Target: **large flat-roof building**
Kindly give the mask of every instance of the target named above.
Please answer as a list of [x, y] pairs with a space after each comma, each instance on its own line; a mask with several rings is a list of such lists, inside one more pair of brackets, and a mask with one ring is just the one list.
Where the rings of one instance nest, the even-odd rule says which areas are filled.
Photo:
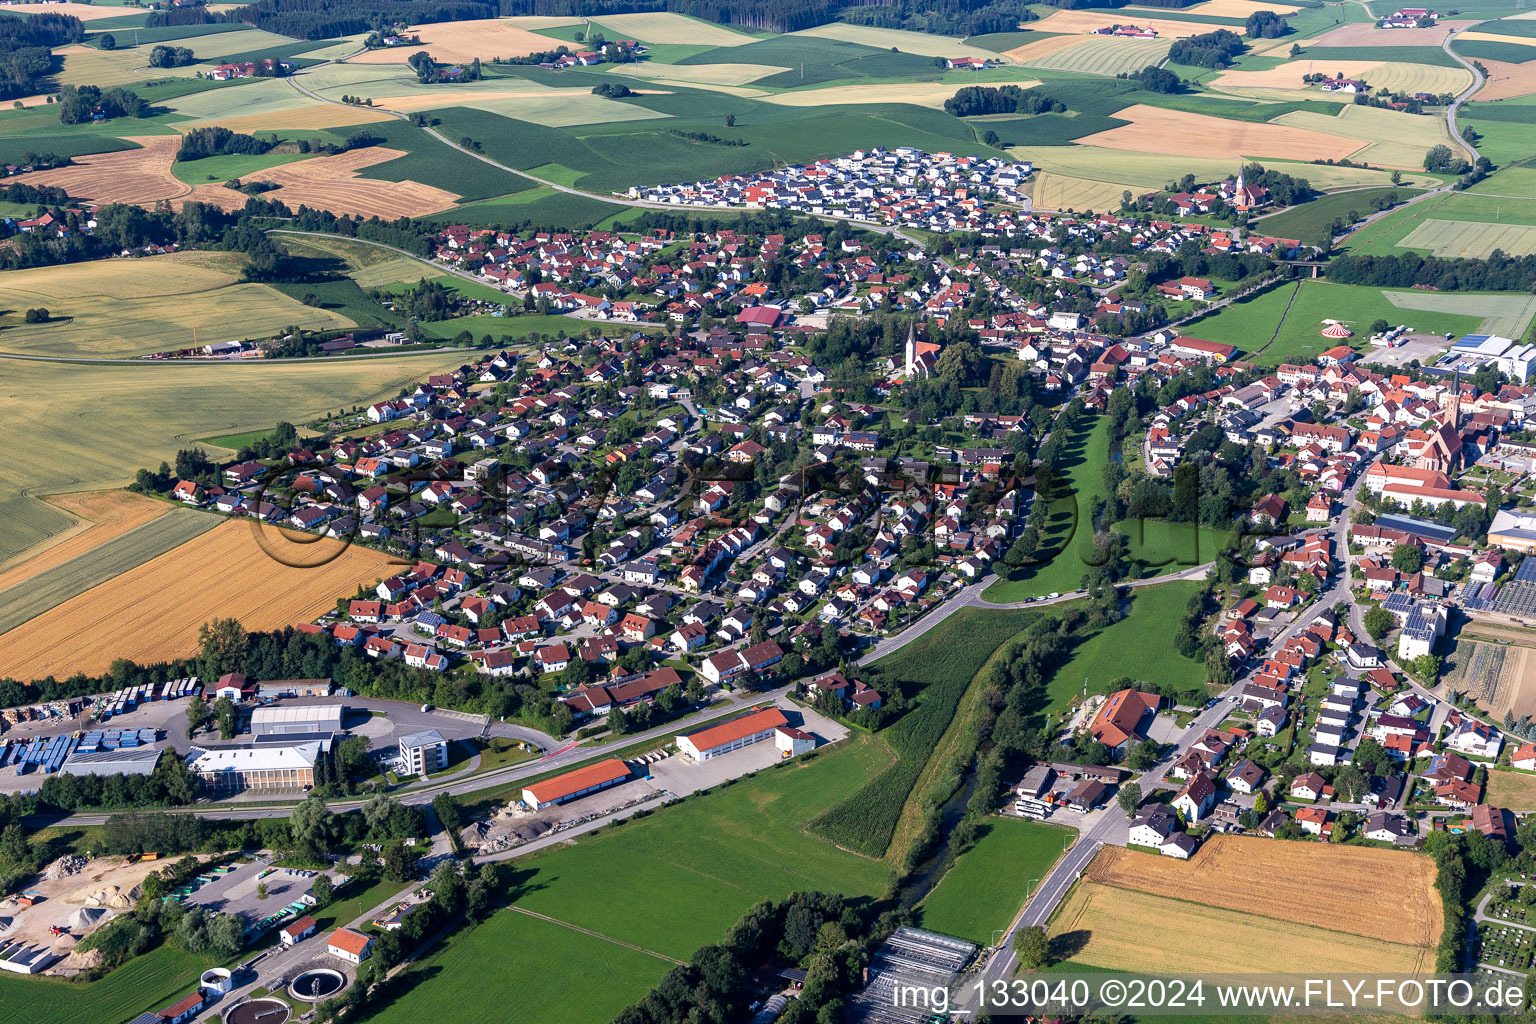
[[684, 755], [697, 762], [717, 757], [773, 737], [775, 730], [788, 724], [788, 720], [777, 707], [762, 710], [698, 732], [677, 737], [677, 746]]
[[251, 712], [250, 726], [251, 734], [258, 739], [276, 736], [313, 736], [319, 734], [336, 734], [343, 731], [342, 722], [345, 708], [340, 704], [321, 705], [258, 707]]
[[1500, 509], [1494, 515], [1488, 533], [1488, 543], [1508, 550], [1529, 553], [1536, 552], [1536, 515]]
[[538, 810], [597, 792], [627, 780], [631, 772], [624, 762], [616, 758], [610, 758], [526, 787], [523, 791], [523, 802], [533, 810]]
[[411, 734], [400, 739], [398, 743], [400, 774], [425, 776], [446, 768], [448, 760], [447, 742], [438, 730], [433, 729]]
[[324, 740], [307, 740], [290, 745], [268, 744], [243, 747], [206, 749], [194, 746], [185, 757], [189, 768], [205, 789], [223, 793], [247, 790], [302, 790], [314, 785], [314, 765], [330, 748]]

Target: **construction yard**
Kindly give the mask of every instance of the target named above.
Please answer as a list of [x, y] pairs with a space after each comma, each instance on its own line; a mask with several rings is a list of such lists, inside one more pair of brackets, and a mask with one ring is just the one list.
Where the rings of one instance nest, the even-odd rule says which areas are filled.
[[118, 912], [131, 908], [138, 897], [138, 887], [146, 876], [173, 861], [139, 861], [130, 864], [120, 857], [89, 859], [71, 853], [48, 864], [24, 893], [36, 900], [32, 906], [23, 906], [22, 893], [0, 901], [0, 944], [18, 944], [45, 949], [60, 960], [46, 969], [47, 974], [70, 975], [90, 966], [91, 954], [71, 955], [76, 943], [111, 920]]

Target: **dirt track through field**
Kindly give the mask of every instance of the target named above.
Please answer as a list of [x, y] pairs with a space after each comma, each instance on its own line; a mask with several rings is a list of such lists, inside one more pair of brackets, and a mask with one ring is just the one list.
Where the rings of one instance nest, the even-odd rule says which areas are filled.
[[1383, 941], [1434, 947], [1443, 927], [1443, 909], [1434, 888], [1435, 866], [1431, 858], [1411, 853], [1365, 847], [1287, 843], [1254, 837], [1218, 836], [1208, 841], [1189, 862], [1106, 846], [1085, 872], [1094, 881], [1117, 887], [1216, 906]]
[[181, 143], [180, 135], [128, 136], [127, 141], [139, 144], [140, 149], [75, 157], [71, 165], [17, 176], [9, 179], [9, 183], [62, 188], [74, 197], [101, 203], [120, 203], [150, 205], [164, 199], [173, 199], [188, 193], [191, 189], [172, 174], [171, 167]]

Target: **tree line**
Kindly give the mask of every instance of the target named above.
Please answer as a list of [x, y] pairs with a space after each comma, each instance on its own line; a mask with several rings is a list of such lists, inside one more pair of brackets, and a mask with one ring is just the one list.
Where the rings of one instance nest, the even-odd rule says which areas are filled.
[[1348, 254], [1334, 258], [1328, 265], [1327, 278], [1337, 283], [1399, 288], [1429, 286], [1442, 291], [1509, 291], [1530, 292], [1536, 289], [1536, 254], [1514, 256], [1495, 249], [1486, 259], [1460, 257], [1450, 258], [1423, 255], [1410, 252], [1380, 256]]
[[1175, 63], [1206, 68], [1221, 68], [1229, 66], [1234, 58], [1246, 49], [1241, 37], [1227, 29], [1219, 29], [1213, 32], [1200, 34], [1179, 39], [1173, 43], [1168, 58]]
[[45, 91], [45, 79], [56, 70], [51, 47], [80, 42], [84, 39], [84, 25], [77, 17], [53, 13], [39, 13], [21, 17], [0, 17], [0, 99], [10, 99]]
[[1024, 89], [1016, 85], [1009, 84], [998, 87], [986, 86], [968, 86], [960, 89], [944, 103], [944, 110], [957, 118], [1007, 113], [1032, 114], [1065, 112], [1068, 108], [1065, 103], [1038, 89]]

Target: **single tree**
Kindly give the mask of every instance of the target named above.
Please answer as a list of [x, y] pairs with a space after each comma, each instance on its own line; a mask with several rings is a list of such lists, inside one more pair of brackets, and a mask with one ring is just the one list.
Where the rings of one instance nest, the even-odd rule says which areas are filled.
[[1014, 934], [1012, 944], [1021, 967], [1028, 970], [1032, 970], [1045, 966], [1049, 958], [1049, 940], [1043, 927], [1036, 925], [1019, 928]]
[[1142, 791], [1139, 783], [1132, 781], [1121, 786], [1116, 798], [1117, 802], [1128, 818], [1133, 818], [1142, 799]]

